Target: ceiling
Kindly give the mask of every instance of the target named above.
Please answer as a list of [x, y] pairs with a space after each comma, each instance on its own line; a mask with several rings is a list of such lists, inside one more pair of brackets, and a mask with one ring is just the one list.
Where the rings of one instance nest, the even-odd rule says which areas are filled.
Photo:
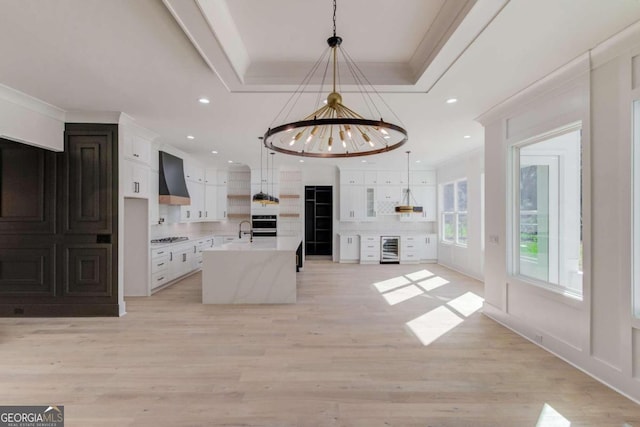
[[[0, 83], [68, 111], [123, 111], [159, 136], [158, 142], [171, 144], [211, 165], [226, 166], [229, 160], [258, 166], [260, 153], [257, 137], [265, 132], [310, 65], [319, 57], [332, 30], [330, 0], [65, 0], [45, 2], [38, 0], [0, 0], [0, 14], [5, 18], [0, 28]], [[463, 152], [483, 147], [483, 130], [474, 118], [640, 19], [639, 0], [473, 0], [338, 0], [337, 28], [350, 55], [361, 66], [410, 133], [406, 147], [423, 166], [433, 166]], [[403, 149], [366, 158], [369, 164], [404, 166], [406, 158]], [[361, 159], [304, 159], [309, 164], [361, 165]], [[276, 163], [298, 165], [298, 157], [280, 156]], [[207, 106], [197, 102], [202, 95], [212, 100]], [[458, 98], [458, 103], [446, 104], [447, 98]]]

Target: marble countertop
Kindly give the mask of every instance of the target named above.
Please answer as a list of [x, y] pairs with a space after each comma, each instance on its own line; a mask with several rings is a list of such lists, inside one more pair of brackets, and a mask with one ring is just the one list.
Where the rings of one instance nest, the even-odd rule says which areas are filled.
[[224, 244], [218, 247], [213, 247], [202, 250], [208, 252], [225, 251], [245, 252], [258, 251], [296, 251], [301, 242], [301, 238], [297, 236], [280, 236], [276, 237], [254, 237], [253, 242], [250, 242], [248, 238]]

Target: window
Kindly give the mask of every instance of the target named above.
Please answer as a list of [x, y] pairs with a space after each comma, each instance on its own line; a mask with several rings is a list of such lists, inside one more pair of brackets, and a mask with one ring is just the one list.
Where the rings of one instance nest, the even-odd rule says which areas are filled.
[[572, 130], [514, 146], [512, 162], [515, 168], [512, 178], [511, 188], [513, 204], [512, 232], [510, 236], [512, 251], [512, 270], [515, 275], [576, 295], [582, 295], [582, 254], [581, 155], [580, 130], [575, 127]]
[[633, 261], [632, 259], [634, 287], [633, 288], [633, 310], [636, 318], [640, 318], [640, 101], [633, 102]]
[[455, 214], [454, 183], [444, 184], [442, 188], [443, 200], [442, 225], [442, 241], [453, 243], [455, 238]]
[[441, 236], [443, 242], [455, 243], [466, 246], [468, 233], [467, 228], [468, 221], [467, 210], [467, 180], [461, 180], [459, 181], [441, 185], [442, 197], [442, 225]]

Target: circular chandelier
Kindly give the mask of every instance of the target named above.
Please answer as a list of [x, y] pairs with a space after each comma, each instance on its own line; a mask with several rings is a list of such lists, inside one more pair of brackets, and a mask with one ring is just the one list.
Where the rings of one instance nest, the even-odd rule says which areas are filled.
[[[342, 46], [342, 38], [336, 35], [336, 0], [333, 0], [333, 36], [326, 40], [329, 47], [321, 56], [286, 103], [272, 124], [283, 123], [269, 128], [263, 138], [263, 143], [268, 149], [291, 155], [310, 157], [331, 158], [352, 157], [370, 155], [391, 151], [403, 145], [408, 139], [408, 133], [403, 127], [384, 120], [381, 109], [400, 121]], [[347, 69], [356, 85], [368, 112], [368, 116], [361, 114], [346, 106], [339, 91], [340, 74], [339, 53], [345, 64], [342, 69]], [[323, 63], [325, 65], [315, 111], [309, 114], [304, 114], [298, 121], [288, 121], [298, 101]], [[320, 94], [324, 92], [324, 83], [329, 65], [332, 65], [332, 84], [323, 106], [320, 102]], [[374, 96], [379, 100], [378, 105], [374, 101]]]

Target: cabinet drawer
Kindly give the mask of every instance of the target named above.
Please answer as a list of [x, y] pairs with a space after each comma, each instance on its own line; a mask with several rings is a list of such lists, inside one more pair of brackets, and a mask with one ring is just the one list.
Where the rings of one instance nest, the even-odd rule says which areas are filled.
[[370, 242], [375, 243], [376, 241], [379, 245], [380, 239], [380, 237], [376, 236], [362, 236], [361, 238], [363, 242]]
[[152, 259], [164, 256], [169, 256], [170, 251], [171, 251], [170, 247], [163, 247], [165, 248], [152, 249], [151, 251], [151, 255]]
[[375, 253], [365, 252], [361, 254], [361, 261], [379, 261], [380, 259], [380, 255], [379, 253]]
[[166, 270], [168, 267], [169, 261], [169, 257], [168, 253], [163, 255], [159, 256], [152, 259], [151, 268], [152, 275], [153, 274], [162, 271]]
[[153, 289], [158, 287], [168, 282], [169, 278], [168, 274], [168, 271], [162, 271], [151, 275], [151, 288]]

